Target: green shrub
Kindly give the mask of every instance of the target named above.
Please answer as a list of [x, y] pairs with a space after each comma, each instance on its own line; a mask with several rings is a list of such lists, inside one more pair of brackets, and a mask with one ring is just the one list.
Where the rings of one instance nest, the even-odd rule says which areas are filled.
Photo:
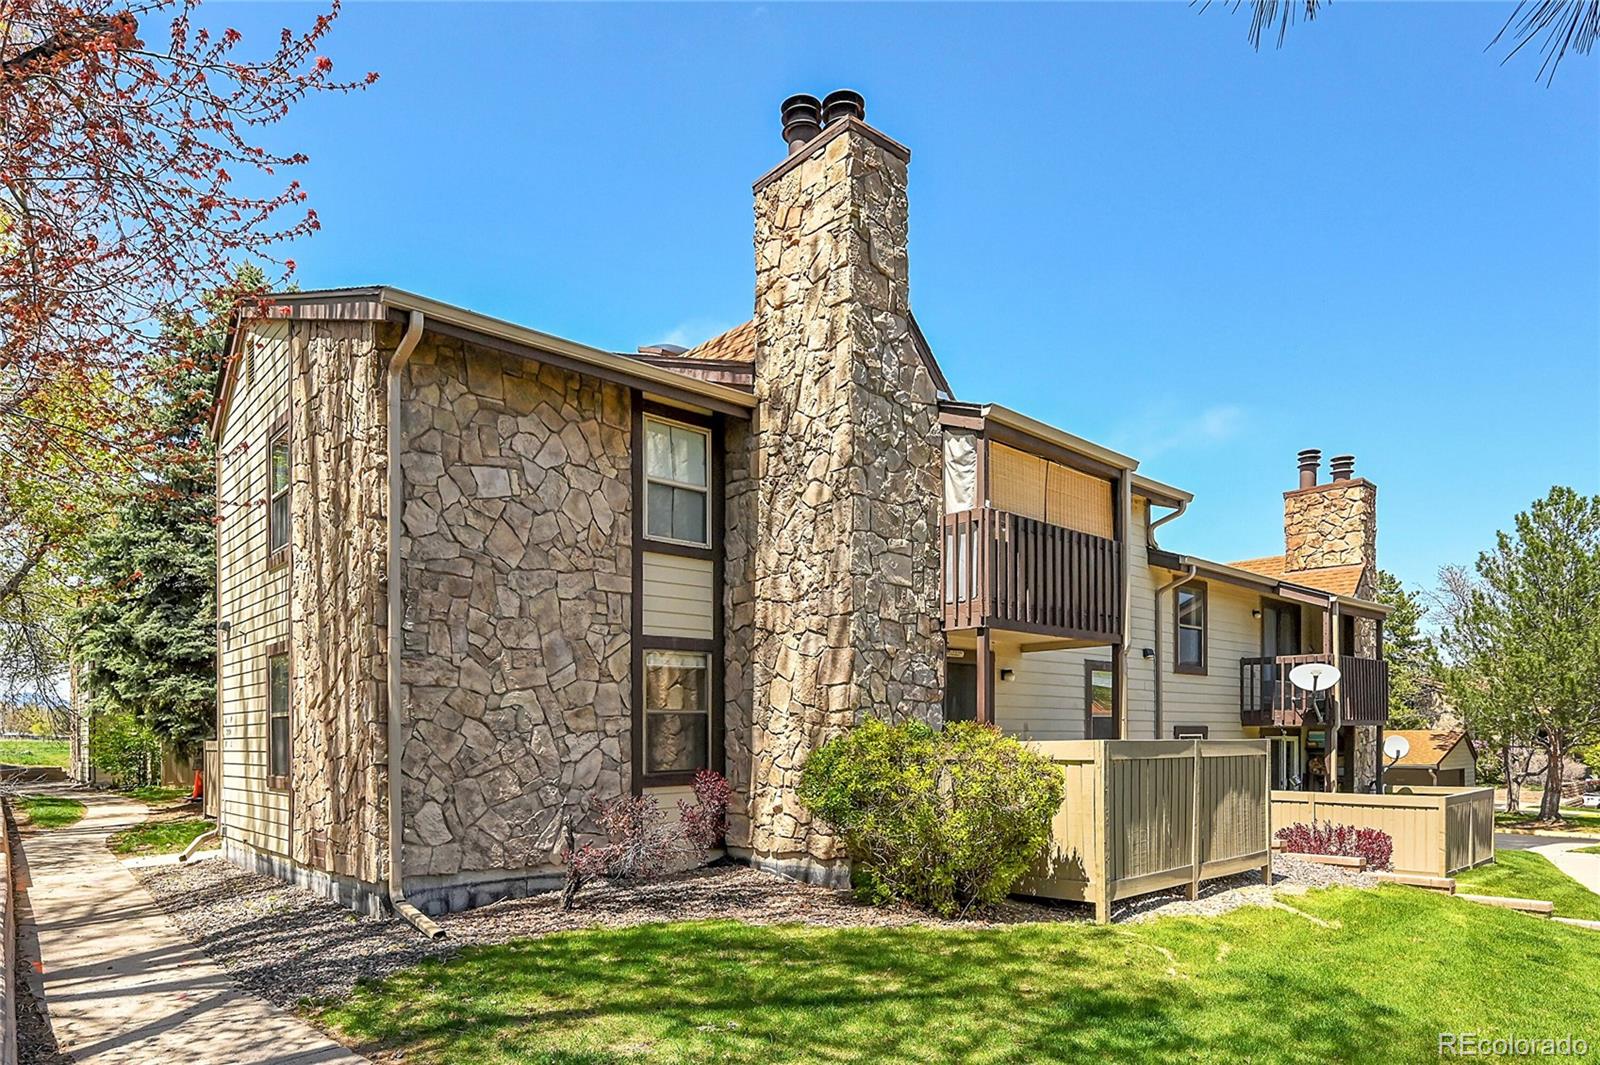
[[804, 765], [797, 797], [806, 807], [840, 834], [853, 864], [853, 879], [859, 896], [876, 904], [899, 899], [948, 917], [964, 913], [972, 904], [999, 902], [1032, 865], [1049, 840], [1051, 821], [1062, 800], [1061, 773], [1050, 761], [994, 729], [968, 722], [952, 723], [939, 732], [917, 721], [892, 726], [872, 718], [815, 750]]
[[161, 749], [159, 737], [130, 712], [98, 713], [94, 719], [91, 734], [90, 755], [93, 765], [116, 780], [119, 785], [126, 787], [153, 783], [158, 771]]

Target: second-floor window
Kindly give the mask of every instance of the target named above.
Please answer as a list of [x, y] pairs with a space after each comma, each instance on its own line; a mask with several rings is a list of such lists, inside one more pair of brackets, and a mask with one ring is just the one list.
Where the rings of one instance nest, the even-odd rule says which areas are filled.
[[1201, 674], [1206, 673], [1207, 613], [1207, 593], [1204, 585], [1191, 582], [1177, 588], [1175, 603], [1175, 668], [1177, 672]]
[[268, 547], [270, 564], [286, 559], [290, 538], [290, 499], [291, 481], [289, 436], [286, 418], [274, 430], [269, 439], [268, 482]]
[[648, 538], [696, 546], [709, 546], [709, 434], [704, 430], [652, 417], [645, 419], [645, 534]]

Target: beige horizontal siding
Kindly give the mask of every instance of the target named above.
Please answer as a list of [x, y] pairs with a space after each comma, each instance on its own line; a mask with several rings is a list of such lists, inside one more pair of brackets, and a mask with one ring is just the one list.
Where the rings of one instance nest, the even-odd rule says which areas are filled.
[[288, 567], [267, 570], [266, 447], [273, 421], [285, 408], [289, 391], [289, 323], [260, 321], [239, 338], [242, 363], [219, 446], [218, 618], [229, 626], [220, 636], [221, 766], [222, 770], [221, 820], [228, 837], [281, 855], [289, 852], [290, 799], [287, 793], [266, 787], [267, 753], [266, 694], [266, 650], [288, 637]]
[[713, 563], [709, 560], [646, 551], [643, 556], [642, 606], [644, 634], [699, 639], [712, 639], [714, 635]]

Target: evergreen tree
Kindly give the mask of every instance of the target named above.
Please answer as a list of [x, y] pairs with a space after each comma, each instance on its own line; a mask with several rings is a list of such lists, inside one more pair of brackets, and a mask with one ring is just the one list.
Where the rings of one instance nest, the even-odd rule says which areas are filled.
[[1389, 665], [1390, 682], [1389, 705], [1389, 726], [1398, 729], [1416, 729], [1432, 727], [1436, 715], [1439, 663], [1433, 640], [1422, 630], [1422, 622], [1428, 610], [1419, 593], [1406, 590], [1399, 578], [1387, 571], [1379, 570], [1376, 600], [1394, 609], [1384, 622], [1384, 657]]
[[1559, 820], [1565, 757], [1600, 738], [1600, 496], [1585, 496], [1559, 485], [1515, 518], [1514, 533], [1498, 532], [1496, 548], [1478, 556], [1475, 581], [1468, 582], [1451, 598], [1456, 603], [1443, 636], [1451, 654], [1450, 691], [1476, 733], [1496, 735], [1507, 752], [1519, 747], [1540, 749], [1546, 761], [1540, 820]]
[[237, 293], [259, 290], [263, 281], [260, 271], [246, 267], [233, 288], [209, 301], [210, 319], [200, 328], [184, 320], [166, 325], [185, 341], [159, 370], [151, 404], [157, 443], [145, 475], [119, 490], [112, 516], [89, 542], [84, 608], [78, 613], [77, 657], [83, 662], [93, 713], [128, 718], [176, 747], [188, 746], [211, 734], [215, 705], [215, 453], [207, 431], [224, 360], [228, 314]]

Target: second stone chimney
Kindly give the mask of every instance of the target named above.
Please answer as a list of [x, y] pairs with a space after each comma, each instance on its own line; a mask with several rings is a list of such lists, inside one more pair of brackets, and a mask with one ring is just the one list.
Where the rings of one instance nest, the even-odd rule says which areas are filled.
[[[754, 606], [751, 850], [756, 864], [813, 880], [840, 881], [847, 874], [837, 845], [794, 796], [801, 766], [811, 750], [866, 718], [942, 720], [944, 640], [937, 622], [941, 480], [937, 389], [915, 346], [909, 320], [907, 170], [910, 151], [865, 123], [865, 101], [844, 89], [825, 98], [791, 97], [781, 109], [789, 156], [755, 183], [757, 456], [756, 518], [751, 532]], [[822, 126], [806, 140], [820, 110]]]
[[1376, 568], [1376, 540], [1377, 534], [1376, 485], [1354, 474], [1355, 456], [1339, 455], [1330, 460], [1333, 481], [1317, 484], [1321, 451], [1309, 448], [1298, 453], [1299, 487], [1284, 494], [1285, 571], [1362, 564]]

